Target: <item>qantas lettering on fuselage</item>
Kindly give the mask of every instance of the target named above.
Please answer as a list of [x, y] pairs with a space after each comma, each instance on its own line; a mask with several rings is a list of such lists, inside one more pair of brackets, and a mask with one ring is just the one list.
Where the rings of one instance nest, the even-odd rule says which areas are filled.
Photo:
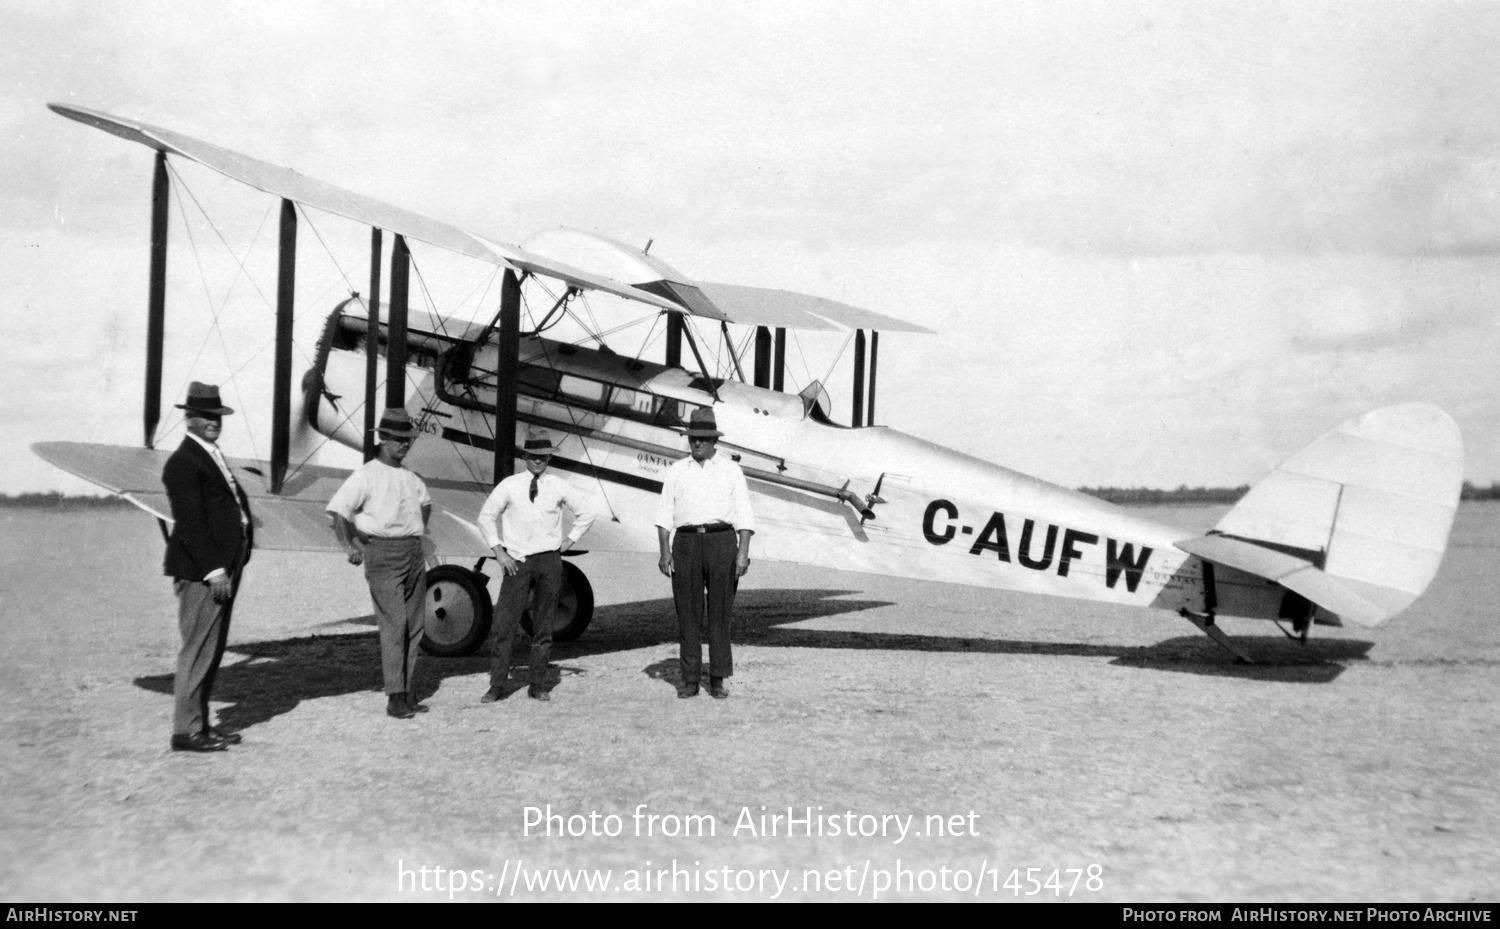
[[[1017, 562], [1023, 567], [1038, 571], [1051, 570], [1055, 562], [1057, 576], [1068, 577], [1072, 562], [1085, 558], [1082, 546], [1097, 546], [1100, 542], [1099, 535], [1050, 524], [1046, 524], [1044, 540], [1037, 542], [1038, 522], [1029, 518], [1024, 520], [1015, 553]], [[1105, 585], [1113, 590], [1123, 574], [1128, 592], [1135, 592], [1153, 551], [1150, 547], [1141, 546], [1138, 556], [1135, 544], [1107, 538], [1105, 542]], [[948, 545], [959, 535], [974, 536], [974, 525], [959, 522], [959, 509], [950, 500], [938, 499], [930, 502], [924, 513], [922, 528], [925, 539], [934, 546]], [[1006, 520], [1003, 513], [992, 512], [969, 548], [968, 554], [979, 556], [992, 551], [998, 561], [1010, 563], [1012, 559]], [[1061, 546], [1057, 545], [1061, 532]]]

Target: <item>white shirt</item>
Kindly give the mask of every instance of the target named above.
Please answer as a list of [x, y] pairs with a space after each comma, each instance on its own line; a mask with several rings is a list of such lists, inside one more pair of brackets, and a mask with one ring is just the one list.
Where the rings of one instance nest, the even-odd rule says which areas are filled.
[[750, 505], [746, 480], [739, 465], [720, 452], [701, 464], [690, 457], [677, 461], [668, 470], [664, 481], [655, 525], [671, 530], [681, 526], [721, 522], [730, 523], [737, 530], [754, 532], [756, 527]]
[[[191, 432], [185, 434], [208, 451], [234, 494], [242, 523], [242, 527], [249, 527], [249, 517], [239, 500], [238, 493], [238, 484], [216, 444], [208, 441]], [[221, 568], [216, 568], [206, 574], [204, 580], [211, 580], [227, 572]]]
[[372, 537], [400, 538], [424, 535], [425, 528], [421, 508], [431, 505], [431, 499], [423, 480], [407, 468], [386, 465], [377, 458], [366, 463], [350, 475], [327, 504], [326, 511], [337, 514], [352, 522], [360, 533]]
[[[220, 450], [216, 444], [208, 441], [191, 432], [186, 432], [187, 436], [195, 441], [208, 452], [215, 462], [230, 488], [235, 492], [236, 501], [238, 504], [238, 484]], [[242, 525], [248, 524], [248, 518], [244, 511], [244, 507], [240, 505]]]
[[539, 476], [535, 502], [530, 499], [531, 472], [525, 471], [502, 480], [491, 492], [480, 512], [478, 522], [486, 544], [492, 548], [502, 545], [511, 557], [519, 560], [536, 553], [559, 550], [562, 542], [561, 523], [561, 506], [566, 505], [575, 517], [568, 538], [575, 545], [597, 519], [595, 509], [589, 497], [564, 480], [546, 472]]

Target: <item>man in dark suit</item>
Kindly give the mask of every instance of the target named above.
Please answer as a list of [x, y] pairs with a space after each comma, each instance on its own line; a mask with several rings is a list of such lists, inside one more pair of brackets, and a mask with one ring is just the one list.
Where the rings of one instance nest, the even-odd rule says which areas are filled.
[[174, 751], [217, 752], [242, 740], [237, 733], [224, 732], [211, 725], [209, 713], [210, 691], [224, 652], [232, 608], [243, 566], [248, 562], [253, 541], [253, 524], [248, 500], [216, 445], [222, 426], [222, 417], [234, 412], [221, 404], [217, 386], [194, 382], [189, 385], [187, 403], [176, 405], [185, 412], [187, 436], [167, 461], [162, 474], [174, 521], [166, 552], [163, 572], [174, 579], [174, 589], [179, 601], [179, 626], [184, 644], [177, 661], [174, 689], [174, 719], [171, 746]]

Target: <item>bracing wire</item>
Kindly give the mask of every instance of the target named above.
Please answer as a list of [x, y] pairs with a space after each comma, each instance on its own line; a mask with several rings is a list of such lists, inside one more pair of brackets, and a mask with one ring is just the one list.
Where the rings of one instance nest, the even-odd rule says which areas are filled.
[[802, 365], [804, 372], [804, 386], [811, 383], [814, 379], [807, 361], [807, 354], [800, 343], [800, 338], [797, 334], [797, 329], [789, 330], [792, 335], [794, 343], [797, 349], [798, 358]]
[[835, 355], [831, 363], [827, 372], [821, 381], [825, 389], [834, 370], [853, 337], [853, 331], [847, 333], [844, 341]]
[[[694, 344], [698, 345], [700, 354], [705, 343], [693, 322], [693, 317], [685, 313], [682, 318], [685, 329], [690, 331]], [[719, 378], [718, 367], [721, 360], [715, 356], [714, 363], [715, 370], [701, 372], [706, 378]], [[707, 359], [702, 359], [703, 365], [707, 367]]]
[[[645, 354], [646, 350], [652, 346], [657, 327], [657, 322], [661, 319], [663, 314], [659, 312], [650, 317], [651, 323], [640, 347], [637, 351], [636, 357], [639, 358]], [[663, 327], [663, 336], [666, 330]]]
[[316, 238], [335, 269], [344, 280], [347, 290], [351, 293], [355, 292], [355, 286], [350, 280], [333, 252], [329, 247], [312, 221], [311, 217], [302, 204], [296, 203], [296, 210]]
[[[255, 283], [244, 263], [244, 256], [236, 254], [194, 193], [174, 167], [168, 163], [175, 188], [193, 202], [200, 214], [234, 261], [238, 270], [226, 289], [221, 303], [216, 306], [208, 286], [208, 276], [203, 268], [201, 256], [183, 205], [183, 197], [177, 197], [179, 213], [205, 292], [205, 300], [211, 313], [210, 332], [199, 347], [189, 368], [190, 372], [195, 368], [210, 338], [217, 337], [223, 357], [228, 362], [230, 355], [220, 323], [222, 314], [241, 275], [245, 277], [265, 304], [270, 306], [264, 294]], [[230, 372], [229, 382], [239, 403], [246, 403], [236, 375], [242, 367]], [[245, 249], [245, 255], [256, 245], [270, 212], [268, 208], [257, 228], [255, 235]], [[245, 431], [253, 452], [258, 446], [248, 419], [245, 424]]]
[[[181, 177], [169, 161], [168, 166], [182, 191], [191, 199], [212, 230], [229, 253], [233, 256], [234, 251], [215, 224], [211, 220], [207, 211], [198, 200], [192, 190]], [[256, 283], [253, 276], [244, 265], [243, 260], [236, 259], [237, 266], [247, 281], [260, 297], [265, 306], [269, 308], [274, 305]], [[252, 243], [258, 240], [260, 232], [270, 214], [269, 205]]]
[[437, 313], [436, 305], [428, 288], [423, 274], [417, 262], [415, 254], [408, 249], [409, 258], [412, 274], [418, 284], [428, 316], [435, 322], [440, 334], [451, 337], [447, 330], [446, 319]]
[[746, 358], [754, 341], [755, 330], [753, 327], [746, 330], [742, 338], [740, 345], [737, 350], [734, 350], [737, 366], [742, 369]]

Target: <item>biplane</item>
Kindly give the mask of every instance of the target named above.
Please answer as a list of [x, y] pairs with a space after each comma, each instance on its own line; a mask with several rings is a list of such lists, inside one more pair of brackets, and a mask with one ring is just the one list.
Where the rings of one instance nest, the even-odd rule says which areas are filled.
[[[591, 233], [552, 228], [510, 246], [161, 127], [70, 105], [52, 104], [58, 113], [156, 151], [143, 448], [54, 441], [33, 446], [44, 460], [129, 500], [161, 521], [171, 517], [159, 476], [167, 452], [152, 447], [160, 420], [169, 156], [195, 162], [282, 200], [269, 458], [230, 460], [255, 502], [259, 548], [337, 552], [322, 509], [347, 470], [295, 463], [293, 440], [309, 431], [370, 455], [375, 411], [383, 405], [408, 408], [427, 435], [406, 459], [435, 497], [426, 648], [437, 655], [468, 654], [485, 640], [492, 611], [483, 568], [490, 554], [474, 521], [491, 486], [514, 471], [519, 439], [530, 426], [544, 427], [561, 441], [551, 467], [598, 498], [604, 514], [583, 541], [589, 551], [656, 552], [652, 513], [665, 467], [688, 454], [683, 427], [694, 408], [711, 406], [726, 437], [720, 446], [747, 474], [759, 523], [756, 558], [1152, 608], [1176, 612], [1244, 661], [1250, 658], [1218, 625], [1221, 617], [1269, 620], [1304, 643], [1313, 624], [1375, 626], [1402, 611], [1420, 595], [1439, 569], [1457, 506], [1464, 463], [1457, 424], [1441, 410], [1418, 402], [1382, 408], [1341, 424], [1275, 469], [1205, 534], [1182, 531], [1092, 497], [873, 423], [879, 333], [928, 331], [895, 318], [822, 298], [780, 290], [695, 280], [643, 249]], [[328, 312], [310, 367], [294, 391], [291, 341], [298, 205], [348, 218], [371, 228], [370, 297], [352, 296]], [[497, 306], [489, 320], [457, 320], [409, 306], [409, 239], [476, 259], [504, 273]], [[617, 352], [602, 338], [568, 341], [550, 333], [571, 302], [587, 294], [609, 295], [663, 323], [660, 358]], [[787, 331], [816, 330], [853, 334], [855, 368], [849, 421], [838, 422], [825, 386], [815, 379], [794, 393], [783, 383]], [[592, 616], [592, 589], [575, 559], [567, 564], [556, 637], [566, 640], [582, 635]], [[545, 313], [521, 313], [523, 287], [544, 281], [557, 296]], [[708, 365], [701, 326], [724, 338], [730, 364]], [[386, 299], [381, 301], [384, 233], [393, 234]], [[745, 331], [744, 352], [733, 349], [729, 326]]]

